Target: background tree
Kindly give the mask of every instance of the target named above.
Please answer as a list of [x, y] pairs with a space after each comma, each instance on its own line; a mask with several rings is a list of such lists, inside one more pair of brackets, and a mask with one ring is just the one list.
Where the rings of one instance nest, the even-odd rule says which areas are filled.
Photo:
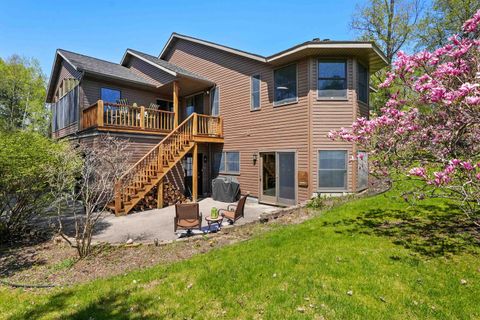
[[385, 54], [389, 62], [391, 62], [399, 50], [410, 42], [415, 34], [417, 23], [422, 12], [422, 4], [421, 0], [370, 0], [364, 5], [357, 5], [351, 21], [351, 28], [359, 34], [359, 39], [366, 40], [372, 40], [376, 42]]
[[[418, 21], [422, 14], [423, 4], [422, 0], [369, 0], [365, 5], [357, 5], [350, 24], [352, 30], [356, 32], [360, 40], [374, 41], [382, 50], [386, 56], [387, 60], [391, 63], [398, 51], [405, 47], [410, 46], [415, 35]], [[378, 88], [378, 85], [384, 81], [386, 72], [391, 68], [389, 67], [380, 71], [370, 77], [370, 82], [371, 86], [379, 90], [370, 94], [370, 108], [373, 114], [378, 114], [390, 95], [391, 89]]]
[[424, 16], [419, 22], [419, 26], [416, 33], [416, 48], [432, 50], [443, 46], [448, 42], [448, 38], [457, 33], [461, 28], [464, 22], [471, 17], [480, 9], [480, 0], [434, 0], [432, 4], [426, 12]]
[[46, 78], [41, 69], [38, 61], [34, 59], [29, 59], [23, 58], [17, 55], [13, 55], [5, 60], [0, 59], [0, 129], [6, 130], [21, 129], [30, 129], [41, 133], [47, 135], [49, 130], [50, 112], [45, 106], [46, 88]]

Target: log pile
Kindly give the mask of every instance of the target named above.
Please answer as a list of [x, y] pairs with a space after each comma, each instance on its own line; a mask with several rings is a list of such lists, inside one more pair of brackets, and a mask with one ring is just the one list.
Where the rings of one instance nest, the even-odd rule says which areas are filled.
[[[164, 182], [163, 203], [164, 207], [173, 205], [179, 203], [187, 203], [192, 201], [188, 198], [170, 182]], [[157, 208], [157, 186], [154, 186], [150, 192], [135, 206], [134, 211], [143, 211]]]

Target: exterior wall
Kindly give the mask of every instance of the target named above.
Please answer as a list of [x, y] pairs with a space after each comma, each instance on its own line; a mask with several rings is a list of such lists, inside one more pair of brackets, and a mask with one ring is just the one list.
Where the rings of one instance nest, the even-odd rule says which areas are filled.
[[327, 136], [329, 131], [343, 127], [349, 127], [357, 116], [357, 101], [355, 89], [356, 84], [355, 67], [355, 60], [347, 58], [347, 100], [341, 101], [327, 101], [318, 99], [317, 90], [318, 68], [318, 57], [312, 57], [309, 61], [311, 77], [310, 94], [311, 98], [310, 125], [312, 132], [310, 153], [311, 169], [311, 192], [314, 193], [318, 191], [318, 154], [319, 150], [347, 150], [349, 162], [347, 169], [348, 173], [347, 183], [348, 189], [344, 191], [354, 192], [354, 172], [356, 172], [356, 162], [351, 160], [354, 153], [354, 148], [353, 144], [339, 141], [332, 141]]
[[80, 93], [81, 105], [84, 108], [89, 106], [95, 103], [101, 98], [101, 89], [102, 87], [119, 90], [121, 91], [121, 98], [127, 98], [129, 104], [137, 103], [138, 107], [142, 105], [148, 107], [152, 102], [155, 103], [155, 101], [158, 96], [155, 92], [143, 90], [136, 88], [116, 83], [103, 81], [95, 79], [86, 78], [82, 80], [80, 85], [81, 87]]
[[[253, 154], [264, 151], [272, 151], [291, 150], [297, 152], [297, 170], [309, 171], [308, 164], [308, 65], [306, 59], [298, 62], [297, 69], [297, 77], [299, 102], [273, 108], [273, 68], [263, 63], [235, 55], [219, 50], [179, 39], [166, 59], [172, 63], [208, 78], [215, 82], [219, 88], [220, 112], [224, 119], [224, 151], [240, 151], [240, 175], [237, 177], [244, 193], [248, 192], [255, 197], [259, 195], [259, 161], [254, 166], [252, 158]], [[261, 75], [261, 109], [257, 111], [250, 111], [250, 77], [257, 74]], [[309, 198], [308, 188], [297, 187], [297, 201], [303, 201]], [[211, 148], [217, 148], [221, 146], [215, 146]]]
[[174, 80], [175, 77], [146, 62], [135, 57], [131, 56], [129, 61], [126, 67], [130, 68], [134, 72], [141, 77], [154, 83], [158, 86], [161, 86]]

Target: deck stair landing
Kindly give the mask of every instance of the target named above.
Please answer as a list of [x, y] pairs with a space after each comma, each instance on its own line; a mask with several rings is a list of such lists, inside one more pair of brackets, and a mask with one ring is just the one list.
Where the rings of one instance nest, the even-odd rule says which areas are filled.
[[[222, 119], [219, 117], [200, 115], [193, 113], [179, 125], [129, 169], [115, 184], [115, 199], [110, 208], [113, 209], [116, 215], [121, 215], [128, 214], [135, 206], [139, 202], [151, 191], [154, 186], [159, 185], [159, 193], [162, 193], [163, 180], [169, 171], [188, 153], [200, 142], [223, 142], [223, 126]], [[158, 199], [163, 198], [163, 194], [160, 194]]]

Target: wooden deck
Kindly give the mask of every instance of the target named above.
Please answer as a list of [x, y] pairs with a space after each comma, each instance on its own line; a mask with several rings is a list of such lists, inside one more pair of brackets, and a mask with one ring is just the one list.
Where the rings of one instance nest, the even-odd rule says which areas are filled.
[[[175, 129], [178, 118], [176, 113], [148, 108], [141, 106], [141, 107], [109, 103], [99, 100], [96, 103], [82, 110], [81, 126], [81, 130], [94, 129], [101, 131], [166, 135], [170, 133]], [[194, 140], [200, 142], [223, 143], [223, 121], [221, 117], [217, 117], [199, 114], [195, 114], [192, 119], [196, 129], [194, 135]]]

